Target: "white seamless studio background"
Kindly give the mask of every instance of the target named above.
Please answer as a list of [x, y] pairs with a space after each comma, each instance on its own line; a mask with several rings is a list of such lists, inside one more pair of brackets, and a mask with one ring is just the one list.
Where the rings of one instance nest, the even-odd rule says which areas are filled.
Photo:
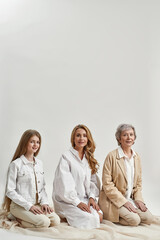
[[48, 196], [51, 204], [52, 184], [55, 170], [62, 153], [70, 147], [70, 138], [71, 132], [75, 125], [82, 123], [88, 126], [91, 131], [97, 147], [94, 155], [100, 163], [99, 176], [101, 175], [104, 160], [108, 152], [116, 148], [117, 144], [114, 136], [117, 126], [121, 123], [130, 123], [135, 126], [137, 133], [137, 138], [134, 148], [141, 156], [143, 172], [143, 195], [147, 205], [154, 214], [160, 215], [160, 208], [159, 204], [160, 194], [159, 184], [160, 180], [159, 138], [160, 132], [159, 96], [160, 62], [160, 14], [160, 1], [136, 0], [132, 1], [118, 0], [111, 1], [105, 0], [22, 0], [0, 0], [0, 115], [0, 159], [1, 163], [0, 174], [0, 185], [1, 193], [0, 202], [2, 203], [6, 179], [7, 169], [22, 134], [26, 129], [36, 129], [42, 134], [42, 145], [39, 157], [44, 162], [45, 176]]

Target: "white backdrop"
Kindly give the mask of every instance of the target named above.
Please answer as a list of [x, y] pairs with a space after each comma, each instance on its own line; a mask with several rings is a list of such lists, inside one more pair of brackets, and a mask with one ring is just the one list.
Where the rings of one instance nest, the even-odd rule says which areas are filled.
[[159, 182], [160, 178], [159, 140], [160, 130], [159, 98], [160, 76], [160, 1], [150, 0], [46, 0], [0, 0], [0, 7], [0, 119], [0, 159], [1, 163], [0, 174], [1, 203], [5, 185], [7, 169], [22, 134], [27, 129], [36, 129], [42, 134], [42, 146], [39, 157], [44, 163], [45, 174], [48, 195], [51, 203], [52, 184], [55, 170], [62, 153], [70, 147], [70, 134], [75, 125], [82, 123], [88, 126], [92, 133], [97, 146], [95, 155], [100, 164], [99, 176], [100, 178], [104, 160], [108, 152], [116, 148], [117, 144], [114, 136], [117, 125], [121, 123], [130, 123], [135, 126], [137, 133], [135, 148], [142, 158], [143, 172], [143, 195], [150, 210], [155, 214], [160, 214], [160, 208], [159, 204], [160, 194]]

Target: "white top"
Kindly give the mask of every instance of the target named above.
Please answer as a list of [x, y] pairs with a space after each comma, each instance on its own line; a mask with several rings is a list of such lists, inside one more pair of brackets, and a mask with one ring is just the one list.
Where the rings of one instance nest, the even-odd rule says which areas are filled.
[[36, 203], [36, 193], [38, 193], [38, 201], [41, 205], [46, 204], [48, 204], [48, 200], [47, 195], [45, 189], [45, 185], [43, 167], [42, 161], [41, 161], [36, 158], [35, 159], [35, 163], [33, 167], [33, 163], [27, 160], [23, 154], [20, 158], [18, 158], [10, 163], [8, 171], [6, 190], [6, 195], [14, 202], [19, 205], [23, 207], [28, 211], [31, 207], [33, 205]]
[[63, 202], [72, 204], [76, 206], [85, 198], [89, 198], [91, 197], [95, 199], [99, 194], [99, 187], [97, 183], [97, 175], [95, 174], [91, 175], [91, 170], [89, 166], [89, 165], [84, 153], [83, 159], [81, 160], [78, 153], [75, 149], [71, 147], [70, 150], [63, 154], [61, 158], [58, 166], [56, 170], [55, 175], [53, 186], [53, 199], [55, 199], [59, 202], [63, 201]]
[[118, 148], [119, 156], [120, 158], [124, 158], [126, 170], [127, 180], [127, 190], [125, 194], [125, 198], [129, 201], [134, 205], [135, 208], [136, 206], [134, 202], [131, 198], [131, 194], [133, 189], [134, 177], [134, 157], [136, 154], [133, 150], [132, 148], [132, 155], [130, 159], [125, 155], [122, 148], [120, 147]]

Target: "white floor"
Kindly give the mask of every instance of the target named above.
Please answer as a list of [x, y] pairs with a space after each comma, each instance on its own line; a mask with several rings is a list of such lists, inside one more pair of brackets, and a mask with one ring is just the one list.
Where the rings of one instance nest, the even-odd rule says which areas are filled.
[[32, 236], [24, 235], [17, 233], [13, 233], [9, 231], [4, 229], [0, 229], [0, 239], [3, 240], [34, 240], [32, 239], [37, 240], [35, 239], [40, 240], [47, 240], [50, 238], [44, 238]]

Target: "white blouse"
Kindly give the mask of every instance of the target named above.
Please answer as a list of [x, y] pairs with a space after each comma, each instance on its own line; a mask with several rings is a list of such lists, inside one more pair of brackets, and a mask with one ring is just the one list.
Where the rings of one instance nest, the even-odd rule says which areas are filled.
[[56, 170], [55, 175], [53, 186], [53, 200], [55, 197], [56, 201], [62, 201], [66, 203], [72, 204], [76, 206], [81, 202], [82, 202], [84, 198], [89, 198], [91, 197], [95, 199], [99, 194], [99, 187], [97, 183], [97, 175], [95, 174], [91, 175], [91, 170], [84, 154], [82, 161], [80, 158], [77, 151], [73, 148], [71, 146], [70, 150], [63, 154], [61, 158], [58, 166]]

